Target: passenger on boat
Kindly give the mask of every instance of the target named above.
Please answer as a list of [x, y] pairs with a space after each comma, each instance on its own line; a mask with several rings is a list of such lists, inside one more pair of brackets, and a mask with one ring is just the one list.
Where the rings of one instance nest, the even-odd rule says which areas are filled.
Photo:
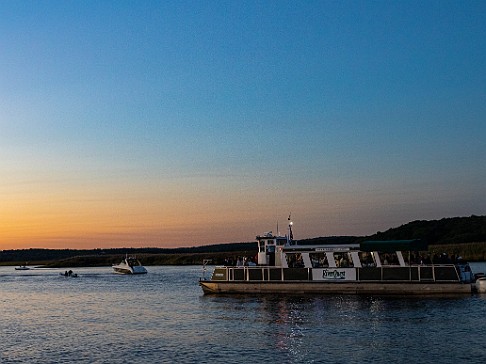
[[302, 268], [305, 266], [303, 260], [301, 253], [295, 253], [291, 254], [287, 254], [286, 256], [288, 268]]
[[236, 259], [233, 257], [229, 258], [225, 258], [224, 263], [225, 266], [235, 266], [236, 264]]
[[334, 258], [336, 266], [336, 267], [341, 268], [346, 268], [353, 267], [352, 260], [348, 253], [334, 253]]
[[[413, 252], [411, 252], [410, 255], [410, 260], [409, 264], [412, 265], [419, 265], [421, 260], [419, 255]], [[404, 258], [406, 258], [406, 255], [404, 255]]]
[[362, 263], [362, 267], [376, 267], [376, 264], [370, 252], [358, 252], [360, 260]]
[[249, 257], [245, 257], [243, 258], [244, 264], [244, 266], [256, 266], [256, 264], [253, 260], [253, 258]]
[[315, 268], [325, 268], [329, 267], [328, 259], [327, 258], [326, 254], [322, 252], [317, 252], [319, 253], [309, 253], [309, 256], [311, 260], [312, 267]]
[[324, 254], [324, 257], [319, 260], [319, 265], [322, 267], [328, 267], [329, 265], [327, 257]]
[[378, 252], [379, 256], [382, 263], [382, 265], [399, 265], [398, 257], [397, 257], [396, 253], [386, 253]]
[[432, 264], [432, 261], [430, 255], [426, 254], [428, 255], [424, 255], [426, 256], [422, 258], [421, 263], [423, 265], [428, 265]]
[[346, 256], [345, 255], [344, 253], [339, 261], [339, 267], [342, 268], [347, 268], [349, 266], [349, 262]]

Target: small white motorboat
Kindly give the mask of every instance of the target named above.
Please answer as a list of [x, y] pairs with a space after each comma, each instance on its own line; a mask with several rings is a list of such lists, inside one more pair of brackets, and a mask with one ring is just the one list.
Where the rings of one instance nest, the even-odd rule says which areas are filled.
[[112, 267], [115, 273], [124, 274], [146, 274], [147, 272], [146, 268], [141, 265], [140, 261], [135, 257], [131, 257], [127, 256], [118, 264], [113, 264]]
[[30, 268], [25, 265], [21, 265], [17, 267], [15, 267], [15, 270], [30, 270]]

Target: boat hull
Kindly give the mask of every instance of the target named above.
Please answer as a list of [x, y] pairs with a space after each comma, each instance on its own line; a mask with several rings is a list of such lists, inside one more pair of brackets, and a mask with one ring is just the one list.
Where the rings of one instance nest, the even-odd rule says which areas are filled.
[[132, 274], [132, 271], [129, 269], [123, 268], [113, 267], [114, 273], [121, 274]]
[[136, 274], [146, 274], [147, 272], [146, 268], [142, 266], [140, 262], [136, 258], [127, 256], [120, 264], [116, 264], [112, 265], [112, 267], [115, 273], [122, 274], [129, 274], [127, 275]]
[[135, 267], [139, 269], [121, 267], [117, 267], [113, 266], [113, 269], [115, 273], [120, 274], [129, 274], [127, 275], [134, 274], [146, 274], [147, 272], [147, 270], [143, 268], [137, 267]]
[[473, 293], [471, 284], [459, 283], [454, 282], [446, 283], [376, 282], [311, 282], [307, 281], [279, 282], [243, 282], [219, 281], [201, 280], [199, 283], [205, 294], [246, 294], [250, 293], [255, 294], [323, 294], [378, 295], [454, 295], [461, 294], [465, 295]]

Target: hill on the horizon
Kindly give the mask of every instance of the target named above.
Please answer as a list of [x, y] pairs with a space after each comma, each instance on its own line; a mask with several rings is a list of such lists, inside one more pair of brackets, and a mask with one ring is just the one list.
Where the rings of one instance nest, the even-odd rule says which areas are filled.
[[300, 239], [299, 243], [303, 245], [324, 244], [328, 243], [337, 244], [358, 243], [365, 240], [397, 240], [420, 239], [427, 241], [431, 245], [456, 244], [480, 242], [486, 242], [486, 216], [477, 216], [473, 215], [469, 217], [461, 217], [445, 218], [438, 220], [418, 220], [381, 232], [368, 236], [347, 236], [321, 237], [306, 239]]
[[390, 240], [413, 239], [422, 239], [426, 241], [431, 245], [456, 244], [480, 242], [486, 242], [486, 216], [477, 216], [473, 215], [469, 217], [461, 217], [445, 218], [438, 220], [417, 220], [406, 224], [396, 228], [392, 228], [384, 232], [379, 232], [366, 238], [369, 240]]

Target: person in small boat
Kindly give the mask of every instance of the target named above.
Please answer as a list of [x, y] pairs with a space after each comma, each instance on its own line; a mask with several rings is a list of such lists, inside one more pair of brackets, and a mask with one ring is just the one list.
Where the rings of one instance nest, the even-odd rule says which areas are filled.
[[64, 276], [67, 277], [68, 277], [69, 274], [68, 271], [65, 271]]

